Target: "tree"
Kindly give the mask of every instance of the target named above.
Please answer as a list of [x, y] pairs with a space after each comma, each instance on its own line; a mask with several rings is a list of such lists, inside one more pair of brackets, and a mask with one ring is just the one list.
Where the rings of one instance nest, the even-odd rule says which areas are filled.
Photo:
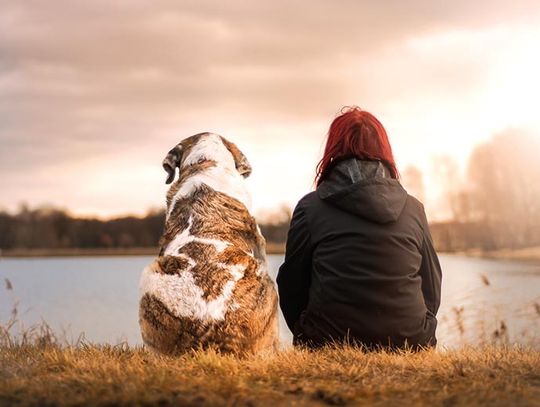
[[493, 240], [490, 245], [495, 247], [520, 247], [540, 243], [540, 160], [537, 156], [540, 152], [540, 143], [538, 139], [519, 131], [508, 131], [495, 136], [487, 142], [476, 147], [470, 156], [468, 171], [471, 189], [470, 193], [471, 207], [475, 217], [487, 225], [490, 229]]
[[456, 161], [452, 156], [446, 155], [440, 155], [435, 157], [433, 164], [433, 173], [442, 190], [442, 197], [445, 206], [450, 213], [453, 221], [462, 223], [470, 221], [470, 207], [469, 196], [458, 165]]
[[408, 165], [405, 169], [401, 174], [402, 181], [403, 185], [409, 194], [415, 197], [423, 203], [425, 199], [425, 190], [422, 172], [418, 168], [413, 165]]

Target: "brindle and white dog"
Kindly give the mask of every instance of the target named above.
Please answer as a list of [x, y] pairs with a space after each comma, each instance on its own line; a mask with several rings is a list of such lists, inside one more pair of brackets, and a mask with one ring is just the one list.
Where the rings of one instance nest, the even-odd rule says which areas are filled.
[[239, 354], [265, 352], [275, 349], [278, 343], [277, 296], [273, 283], [267, 273], [265, 242], [255, 221], [249, 212], [250, 196], [244, 180], [251, 172], [250, 164], [237, 146], [217, 134], [201, 133], [183, 140], [169, 152], [162, 164], [168, 174], [167, 185], [174, 180], [177, 166], [180, 175], [167, 192], [167, 208], [164, 234], [160, 240], [160, 253], [154, 262], [144, 269], [140, 283], [141, 294], [139, 320], [144, 343], [152, 349], [167, 354], [177, 354], [191, 349], [212, 347], [224, 352]]

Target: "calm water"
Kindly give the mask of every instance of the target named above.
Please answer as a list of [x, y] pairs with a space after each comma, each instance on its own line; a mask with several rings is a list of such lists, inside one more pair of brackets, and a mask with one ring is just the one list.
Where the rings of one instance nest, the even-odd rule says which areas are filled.
[[[82, 331], [88, 341], [116, 343], [123, 341], [133, 344], [141, 344], [138, 323], [138, 280], [143, 267], [152, 261], [152, 256], [122, 257], [39, 258], [31, 259], [0, 259], [0, 322], [4, 323], [8, 320], [14, 304], [18, 302], [18, 318], [25, 328], [44, 320], [58, 333], [75, 340]], [[438, 335], [440, 345], [448, 347], [465, 343], [477, 344], [483, 341], [492, 341], [496, 331], [504, 320], [509, 341], [527, 344], [540, 342], [540, 266], [516, 262], [479, 259], [450, 255], [440, 255], [444, 275], [442, 304], [440, 309]], [[282, 260], [282, 255], [268, 256], [273, 278]], [[281, 318], [281, 335], [283, 343], [290, 343], [291, 335]], [[12, 292], [3, 288], [4, 278], [9, 279], [13, 286]], [[488, 280], [489, 284], [484, 283], [482, 275]]]

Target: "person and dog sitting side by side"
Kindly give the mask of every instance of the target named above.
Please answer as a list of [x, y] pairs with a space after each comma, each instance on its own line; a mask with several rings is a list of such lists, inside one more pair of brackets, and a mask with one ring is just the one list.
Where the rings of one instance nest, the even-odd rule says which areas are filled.
[[142, 271], [140, 283], [139, 322], [145, 346], [159, 353], [175, 355], [199, 348], [214, 348], [221, 352], [240, 355], [270, 353], [279, 349], [278, 300], [287, 324], [293, 334], [293, 344], [314, 349], [333, 343], [346, 342], [370, 349], [387, 348], [425, 349], [436, 345], [437, 312], [439, 307], [442, 275], [422, 203], [406, 193], [399, 181], [399, 175], [385, 129], [372, 114], [355, 107], [349, 108], [334, 120], [330, 126], [324, 154], [317, 168], [316, 189], [301, 199], [294, 210], [287, 239], [285, 259], [277, 275], [278, 293], [268, 273], [265, 241], [250, 208], [251, 196], [246, 181], [252, 170], [247, 158], [234, 143], [214, 133], [200, 133], [181, 140], [165, 156], [163, 167], [167, 174], [166, 214], [159, 255]]

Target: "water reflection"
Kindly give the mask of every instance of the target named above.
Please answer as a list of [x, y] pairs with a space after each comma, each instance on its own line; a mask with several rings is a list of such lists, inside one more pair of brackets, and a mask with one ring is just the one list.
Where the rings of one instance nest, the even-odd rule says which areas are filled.
[[[8, 278], [13, 286], [13, 290], [0, 289], [0, 319], [3, 323], [8, 319], [14, 302], [19, 301], [19, 318], [26, 327], [44, 320], [58, 333], [65, 332], [69, 339], [75, 339], [81, 331], [89, 341], [115, 343], [124, 340], [131, 344], [141, 344], [137, 319], [138, 305], [138, 281], [141, 269], [153, 259], [145, 256], [99, 257], [20, 259], [0, 259], [0, 279]], [[438, 334], [440, 345], [449, 347], [466, 343], [476, 344], [496, 340], [523, 343], [540, 343], [540, 266], [515, 262], [469, 258], [461, 256], [440, 255], [444, 275]], [[270, 274], [274, 277], [282, 260], [282, 256], [269, 256]], [[291, 335], [281, 317], [281, 336], [284, 343], [290, 343]]]

